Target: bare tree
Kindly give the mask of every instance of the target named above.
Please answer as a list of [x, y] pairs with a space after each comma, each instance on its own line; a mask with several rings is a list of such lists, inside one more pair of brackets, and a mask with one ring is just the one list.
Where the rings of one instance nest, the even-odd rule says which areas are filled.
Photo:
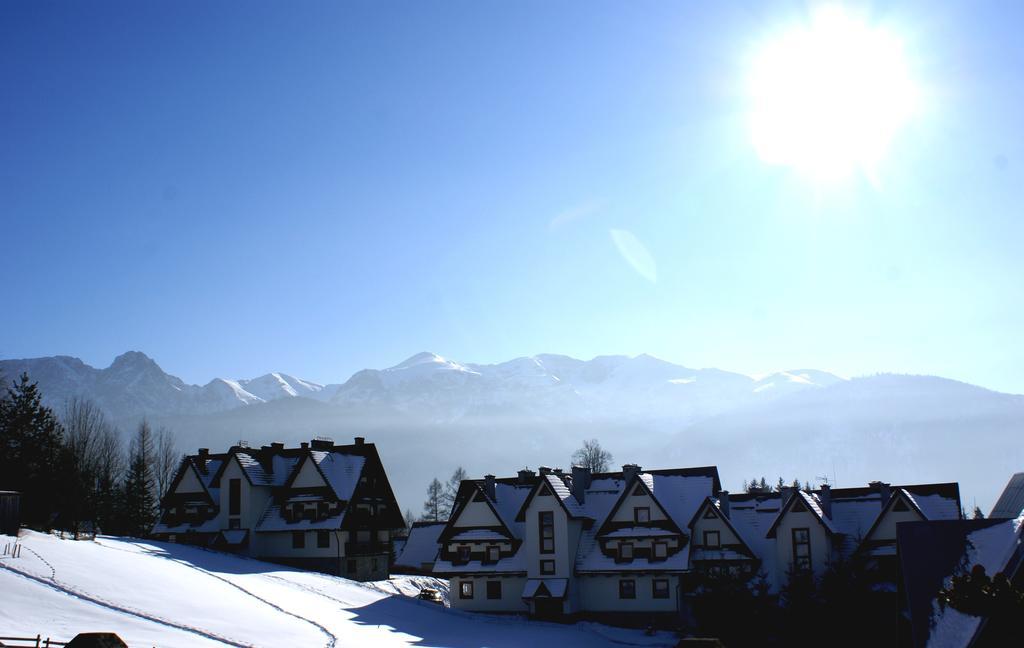
[[67, 466], [65, 479], [70, 480], [65, 489], [65, 521], [77, 537], [83, 522], [94, 522], [108, 518], [114, 504], [114, 485], [120, 477], [123, 461], [118, 431], [107, 420], [103, 412], [91, 401], [79, 398], [73, 398], [66, 402], [62, 414]]
[[156, 430], [154, 448], [154, 463], [153, 467], [154, 479], [158, 499], [162, 499], [167, 492], [181, 462], [181, 456], [177, 450], [172, 433], [165, 427], [161, 427]]
[[442, 517], [449, 517], [454, 508], [454, 506], [461, 483], [468, 476], [466, 471], [463, 467], [459, 466], [453, 473], [446, 484], [442, 498], [443, 506]]
[[584, 440], [582, 447], [575, 451], [572, 456], [572, 461], [573, 465], [589, 468], [592, 473], [606, 472], [609, 468], [613, 459], [611, 453], [603, 449], [597, 439]]
[[435, 477], [428, 487], [428, 499], [424, 502], [423, 519], [436, 522], [441, 521], [445, 517], [443, 500], [444, 492], [444, 488], [441, 482]]
[[411, 509], [407, 509], [404, 515], [404, 521], [407, 528], [411, 530], [412, 527], [416, 521], [416, 519]]

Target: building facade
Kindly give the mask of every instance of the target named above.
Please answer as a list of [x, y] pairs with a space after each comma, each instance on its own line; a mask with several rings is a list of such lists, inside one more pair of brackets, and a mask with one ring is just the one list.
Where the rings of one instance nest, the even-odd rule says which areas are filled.
[[161, 517], [151, 533], [158, 539], [212, 547], [275, 562], [335, 574], [359, 580], [375, 580], [387, 578], [392, 557], [392, 540], [405, 525], [375, 445], [358, 436], [352, 445], [336, 445], [330, 440], [320, 438], [290, 449], [277, 442], [257, 449], [237, 445], [224, 453], [214, 454], [205, 449], [185, 457], [161, 504]]
[[767, 491], [733, 495], [721, 489], [717, 467], [703, 467], [645, 471], [636, 465], [625, 465], [622, 471], [596, 474], [575, 466], [571, 473], [542, 468], [539, 474], [523, 470], [515, 477], [463, 481], [447, 524], [438, 539], [439, 551], [433, 574], [449, 578], [452, 607], [475, 611], [525, 613], [548, 618], [582, 615], [646, 622], [675, 618], [684, 611], [698, 574], [731, 574], [746, 578], [763, 578], [769, 590], [777, 592], [797, 573], [819, 576], [839, 559], [862, 558], [882, 580], [895, 583], [896, 525], [908, 521], [961, 518], [957, 484], [897, 486], [876, 482], [865, 488]]

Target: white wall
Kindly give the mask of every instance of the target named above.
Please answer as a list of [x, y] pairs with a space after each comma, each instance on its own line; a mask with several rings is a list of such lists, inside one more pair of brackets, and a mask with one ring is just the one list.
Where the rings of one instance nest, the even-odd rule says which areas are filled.
[[[578, 543], [578, 524], [572, 525], [576, 528], [571, 534], [566, 513], [555, 496], [538, 496], [533, 498], [525, 514], [526, 518], [524, 543], [519, 551], [525, 551], [528, 578], [570, 578], [573, 574], [575, 562], [575, 555]], [[555, 554], [540, 554], [540, 540], [539, 513], [550, 510], [553, 514]], [[541, 560], [555, 560], [555, 574], [541, 574], [540, 565]]]
[[[222, 529], [229, 529], [229, 517], [240, 517], [240, 528], [253, 530], [265, 510], [270, 498], [270, 487], [262, 486], [255, 487], [250, 485], [236, 459], [232, 458], [221, 475], [219, 494], [220, 498], [220, 508], [217, 519], [218, 526]], [[230, 491], [229, 485], [231, 479], [239, 479], [241, 484], [240, 493], [240, 516], [228, 516]]]
[[502, 524], [494, 514], [487, 502], [478, 502], [470, 501], [463, 510], [454, 524], [455, 527], [488, 527], [501, 526]]
[[896, 527], [899, 523], [924, 520], [924, 518], [908, 506], [908, 511], [897, 511], [890, 509], [882, 519], [872, 533], [871, 540], [876, 541], [894, 541], [896, 538]]
[[[576, 580], [575, 585], [579, 589], [582, 609], [588, 612], [674, 612], [677, 608], [677, 595], [678, 575], [639, 575], [617, 574], [615, 575], [581, 575]], [[619, 599], [619, 581], [624, 579], [636, 580], [636, 599]], [[654, 579], [669, 579], [669, 599], [654, 599], [652, 591]]]
[[[524, 613], [528, 612], [528, 607], [521, 597], [527, 580], [520, 576], [493, 577], [475, 576], [454, 577], [449, 580], [450, 590], [450, 601], [452, 608], [470, 611], [489, 612], [507, 612]], [[499, 580], [502, 584], [502, 598], [498, 600], [487, 599], [486, 584], [487, 580]], [[474, 598], [470, 600], [460, 598], [460, 584], [464, 581], [472, 581], [474, 585]]]
[[293, 488], [314, 488], [327, 486], [312, 460], [307, 457], [304, 462], [292, 485]]
[[308, 530], [303, 532], [305, 536], [305, 547], [301, 549], [292, 549], [292, 531], [256, 533], [256, 555], [267, 557], [322, 558], [336, 558], [345, 556], [344, 545], [347, 541], [347, 532], [334, 530], [328, 531], [330, 545], [326, 548], [317, 548], [317, 530]]
[[797, 512], [789, 511], [776, 528], [776, 575], [775, 582], [778, 588], [786, 583], [787, 573], [792, 568], [793, 558], [792, 528], [808, 528], [811, 546], [811, 557], [812, 569], [816, 577], [820, 576], [826, 569], [831, 559], [831, 543], [825, 530], [814, 514], [809, 511]]
[[174, 493], [186, 494], [187, 493], [203, 493], [204, 489], [193, 468], [190, 465], [185, 472]]

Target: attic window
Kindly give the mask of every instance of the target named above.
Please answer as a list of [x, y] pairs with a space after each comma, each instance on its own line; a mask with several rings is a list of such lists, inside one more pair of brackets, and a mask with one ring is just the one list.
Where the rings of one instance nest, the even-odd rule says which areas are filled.
[[643, 487], [639, 484], [637, 484], [637, 485], [634, 489], [632, 494], [635, 496], [641, 496], [645, 495], [645, 493]]
[[650, 511], [649, 507], [635, 507], [634, 510], [634, 523], [646, 523], [650, 521]]
[[909, 511], [909, 508], [905, 501], [901, 498], [899, 498], [894, 505], [893, 510], [899, 512], [904, 512]]
[[796, 499], [792, 507], [792, 512], [806, 512], [807, 508], [802, 501], [802, 499]]
[[482, 491], [477, 491], [473, 498], [474, 503], [475, 502], [484, 502], [486, 499]]
[[551, 493], [547, 485], [543, 485], [540, 489], [537, 494], [539, 496], [549, 496], [552, 494]]
[[709, 507], [705, 512], [703, 516], [704, 519], [714, 519], [718, 517], [713, 508]]

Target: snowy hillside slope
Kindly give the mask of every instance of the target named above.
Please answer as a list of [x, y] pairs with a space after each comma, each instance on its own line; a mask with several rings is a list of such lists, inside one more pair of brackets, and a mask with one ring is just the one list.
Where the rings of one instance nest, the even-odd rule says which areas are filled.
[[390, 585], [366, 584], [179, 545], [105, 537], [79, 542], [23, 531], [21, 558], [0, 557], [0, 625], [5, 635], [35, 636], [36, 632], [66, 641], [82, 631], [114, 631], [132, 646], [191, 647], [230, 646], [376, 647], [381, 646], [495, 646], [556, 645], [567, 647], [628, 645], [671, 646], [675, 641], [669, 636], [645, 637], [642, 632], [587, 624], [572, 626], [530, 622], [519, 618], [476, 616], [403, 596], [390, 596], [380, 590]]

